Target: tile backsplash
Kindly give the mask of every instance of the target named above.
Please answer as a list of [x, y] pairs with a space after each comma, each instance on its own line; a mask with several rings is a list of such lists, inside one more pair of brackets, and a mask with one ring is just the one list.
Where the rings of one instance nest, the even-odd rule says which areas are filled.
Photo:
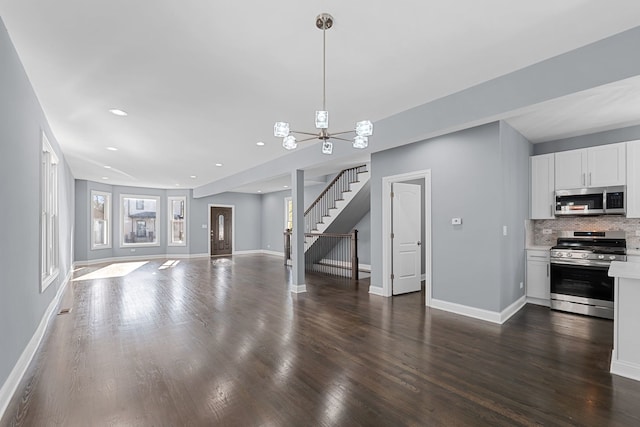
[[[533, 234], [533, 244], [543, 246], [552, 246], [556, 244], [558, 231], [608, 231], [617, 230], [626, 232], [627, 249], [640, 249], [640, 236], [636, 236], [636, 231], [640, 229], [640, 219], [629, 219], [617, 216], [595, 216], [593, 217], [571, 217], [543, 220], [532, 220], [533, 226], [529, 233], [529, 242], [531, 242], [530, 234]], [[548, 229], [552, 230], [552, 234], [543, 234], [543, 229]]]

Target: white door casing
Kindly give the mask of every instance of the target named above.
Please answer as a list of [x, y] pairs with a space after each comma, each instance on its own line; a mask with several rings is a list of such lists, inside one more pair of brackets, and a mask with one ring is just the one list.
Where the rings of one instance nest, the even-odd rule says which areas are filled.
[[415, 292], [421, 290], [421, 212], [421, 190], [420, 185], [400, 183], [392, 183], [393, 194], [392, 201], [392, 271], [393, 277], [392, 281], [393, 295]]
[[424, 278], [425, 282], [425, 306], [431, 306], [432, 294], [432, 282], [433, 278], [432, 265], [431, 208], [431, 170], [427, 169], [382, 177], [382, 237], [382, 266], [381, 288], [373, 284], [369, 292], [386, 297], [392, 297], [391, 271], [392, 269], [392, 247], [390, 235], [392, 229], [391, 210], [391, 187], [393, 183], [402, 182], [419, 179], [424, 179], [425, 186], [424, 191], [423, 207], [424, 211], [424, 229], [425, 239], [423, 243], [424, 251], [424, 258], [423, 260], [425, 272]]

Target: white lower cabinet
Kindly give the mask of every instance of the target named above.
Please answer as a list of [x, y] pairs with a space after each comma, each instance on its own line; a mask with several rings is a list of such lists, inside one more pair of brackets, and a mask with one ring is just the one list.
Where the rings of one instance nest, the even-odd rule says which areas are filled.
[[550, 275], [549, 250], [528, 249], [527, 252], [526, 275], [526, 290], [527, 302], [540, 305], [550, 306]]

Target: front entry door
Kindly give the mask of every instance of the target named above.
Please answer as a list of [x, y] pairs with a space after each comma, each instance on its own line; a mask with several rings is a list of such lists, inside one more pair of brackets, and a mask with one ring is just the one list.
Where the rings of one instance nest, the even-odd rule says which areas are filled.
[[400, 183], [392, 183], [393, 196], [392, 201], [392, 231], [393, 235], [392, 246], [392, 285], [393, 295], [421, 291], [421, 201], [421, 189], [420, 185]]
[[211, 207], [211, 222], [210, 226], [211, 238], [211, 256], [226, 255], [232, 255], [232, 208], [224, 207]]

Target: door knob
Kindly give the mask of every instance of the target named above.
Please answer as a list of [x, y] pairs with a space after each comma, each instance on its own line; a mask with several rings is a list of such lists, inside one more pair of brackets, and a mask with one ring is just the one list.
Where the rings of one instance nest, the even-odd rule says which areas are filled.
[[421, 241], [418, 241], [417, 244], [419, 246], [421, 246]]

